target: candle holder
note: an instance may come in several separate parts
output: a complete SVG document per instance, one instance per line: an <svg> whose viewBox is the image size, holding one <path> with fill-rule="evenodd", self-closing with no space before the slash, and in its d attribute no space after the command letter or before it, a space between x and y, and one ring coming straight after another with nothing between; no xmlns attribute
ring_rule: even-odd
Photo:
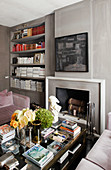
<svg viewBox="0 0 111 170"><path fill-rule="evenodd" d="M32 131L33 127L29 126L31 127L28 127L29 131L29 142L26 143L26 145L29 149L30 148L35 145L32 141Z"/></svg>

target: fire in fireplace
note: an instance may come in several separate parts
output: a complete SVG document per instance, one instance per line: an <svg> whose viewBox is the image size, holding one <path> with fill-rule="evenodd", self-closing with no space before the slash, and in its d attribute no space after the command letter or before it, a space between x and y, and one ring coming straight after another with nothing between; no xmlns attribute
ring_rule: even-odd
<svg viewBox="0 0 111 170"><path fill-rule="evenodd" d="M61 112L75 116L79 118L85 119L86 121L87 117L87 105L89 102L89 91L83 90L70 89L64 88L60 88L56 87L56 96L60 102L61 103L59 103L62 108Z"/></svg>

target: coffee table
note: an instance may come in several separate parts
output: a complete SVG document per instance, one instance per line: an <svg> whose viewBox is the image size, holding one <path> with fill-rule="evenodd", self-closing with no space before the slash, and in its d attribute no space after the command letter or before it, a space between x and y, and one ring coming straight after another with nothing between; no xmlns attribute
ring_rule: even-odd
<svg viewBox="0 0 111 170"><path fill-rule="evenodd" d="M59 170L62 169L68 169L68 168L77 158L81 153L84 148L85 148L86 136L86 129L82 129L78 136L74 138L70 138L64 142L64 147L59 151L57 153L54 157L43 169L44 170L46 170L50 168L55 169L56 169L57 166ZM22 156L22 153L26 151L29 148L27 148L20 146L19 151L19 153L15 155L15 158L17 158L19 162L18 170L19 169L20 169L26 164L25 161L25 157ZM74 150L74 148L79 144L81 144L81 146L76 150L74 154L70 153L69 153L67 157L62 164L57 161L69 150ZM49 139L48 138L46 143L46 140L41 142L41 145L47 148L47 145L51 143L52 141ZM1 146L0 149L0 156L4 154L3 153ZM16 143L18 143L20 142L16 140ZM38 167L37 167L38 169L40 168ZM33 163L32 164L33 166Z"/></svg>

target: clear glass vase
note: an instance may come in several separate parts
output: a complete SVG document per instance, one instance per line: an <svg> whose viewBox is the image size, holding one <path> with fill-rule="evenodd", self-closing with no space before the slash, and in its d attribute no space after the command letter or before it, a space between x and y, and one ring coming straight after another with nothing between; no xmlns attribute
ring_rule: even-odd
<svg viewBox="0 0 111 170"><path fill-rule="evenodd" d="M24 128L20 129L20 144L24 146L26 146L26 127L22 127Z"/></svg>

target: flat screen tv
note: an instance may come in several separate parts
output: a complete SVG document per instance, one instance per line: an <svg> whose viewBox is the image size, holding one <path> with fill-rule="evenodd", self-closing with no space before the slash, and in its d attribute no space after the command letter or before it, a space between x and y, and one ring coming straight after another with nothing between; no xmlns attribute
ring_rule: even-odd
<svg viewBox="0 0 111 170"><path fill-rule="evenodd" d="M56 53L56 71L59 72L88 72L88 33L79 33L81 34L76 34L67 36L59 37L55 39Z"/></svg>

